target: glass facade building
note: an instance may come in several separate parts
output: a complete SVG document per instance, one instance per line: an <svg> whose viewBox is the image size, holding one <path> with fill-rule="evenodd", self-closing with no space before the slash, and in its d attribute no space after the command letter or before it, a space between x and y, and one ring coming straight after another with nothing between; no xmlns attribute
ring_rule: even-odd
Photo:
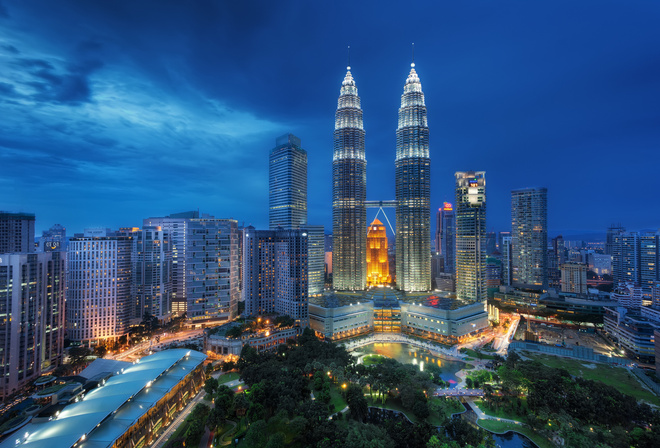
<svg viewBox="0 0 660 448"><path fill-rule="evenodd" d="M333 287L337 290L363 290L366 286L366 233L367 229L366 210L366 175L365 132L363 126L363 115L357 88L349 66L340 90L335 119L332 190L333 194L333 251L332 255Z"/></svg>
<svg viewBox="0 0 660 448"><path fill-rule="evenodd" d="M486 191L485 172L481 171L455 172L456 184L456 199L455 203L456 215L456 293L458 298L467 302L484 302L487 298L486 273Z"/></svg>
<svg viewBox="0 0 660 448"><path fill-rule="evenodd" d="M307 153L301 146L301 140L293 134L286 134L276 139L276 147L271 150L269 160L269 228L275 230L278 226L287 229L296 228L307 224Z"/></svg>
<svg viewBox="0 0 660 448"><path fill-rule="evenodd" d="M236 317L239 297L238 252L238 236L237 221L230 219L219 219L204 216L198 219L190 219L188 223L188 232L186 244L186 281L187 317L195 324L199 323L203 325L232 320Z"/></svg>
<svg viewBox="0 0 660 448"><path fill-rule="evenodd" d="M512 243L513 266L512 281L515 287L526 289L545 290L548 286L548 275L547 267L548 263L547 215L547 188L526 188L511 191Z"/></svg>
<svg viewBox="0 0 660 448"><path fill-rule="evenodd" d="M431 289L430 201L430 178L429 133L425 101L420 80L415 70L413 63L404 87L404 92L401 98L396 136L397 145L395 165L396 217L396 284L401 291L426 291Z"/></svg>

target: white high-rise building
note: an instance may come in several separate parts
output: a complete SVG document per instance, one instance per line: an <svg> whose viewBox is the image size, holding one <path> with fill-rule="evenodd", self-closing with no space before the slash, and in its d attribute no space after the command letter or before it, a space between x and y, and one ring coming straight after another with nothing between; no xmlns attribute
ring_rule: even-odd
<svg viewBox="0 0 660 448"><path fill-rule="evenodd" d="M70 239L67 260L68 269L66 318L68 339L90 345L101 344L109 340L115 340L128 333L131 315L131 269L132 237L109 232L105 229L86 229L84 234Z"/></svg>

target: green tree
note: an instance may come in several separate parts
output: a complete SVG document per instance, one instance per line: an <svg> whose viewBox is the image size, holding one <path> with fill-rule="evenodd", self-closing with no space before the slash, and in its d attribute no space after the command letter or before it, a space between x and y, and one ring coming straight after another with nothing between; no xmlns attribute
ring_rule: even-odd
<svg viewBox="0 0 660 448"><path fill-rule="evenodd" d="M285 436L284 434L280 432L276 432L276 433L272 435L269 439L267 445L266 443L266 448L284 448L285 446Z"/></svg>
<svg viewBox="0 0 660 448"><path fill-rule="evenodd" d="M213 395L216 391L218 387L218 380L212 377L206 380L204 384L204 388L205 392L209 395Z"/></svg>
<svg viewBox="0 0 660 448"><path fill-rule="evenodd" d="M267 442L267 426L265 420L258 420L251 424L247 432L243 441L246 447L251 448L262 448Z"/></svg>
<svg viewBox="0 0 660 448"><path fill-rule="evenodd" d="M368 413L368 405L367 401L362 392L362 388L355 384L351 384L348 388L346 394L346 398L352 417L359 421L363 422L366 418Z"/></svg>

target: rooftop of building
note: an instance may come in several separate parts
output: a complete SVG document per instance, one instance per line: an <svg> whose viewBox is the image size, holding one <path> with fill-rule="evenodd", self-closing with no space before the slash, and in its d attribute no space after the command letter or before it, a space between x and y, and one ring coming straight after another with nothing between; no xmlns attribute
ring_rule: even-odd
<svg viewBox="0 0 660 448"><path fill-rule="evenodd" d="M31 213L14 212L4 211L0 211L0 219L6 219L29 220L35 220L35 214Z"/></svg>
<svg viewBox="0 0 660 448"><path fill-rule="evenodd" d="M326 308L335 308L353 305L366 302L372 302L375 308L398 306L402 303L408 303L432 307L439 309L453 310L468 305L469 303L456 299L455 295L446 291L416 292L410 292L406 293L390 287L374 287L365 291L351 292L337 292L335 291L327 292L322 296L309 298L309 303Z"/></svg>
<svg viewBox="0 0 660 448"><path fill-rule="evenodd" d="M54 447L63 448L76 446L80 448L93 448L110 446L158 401L183 379L187 375L206 359L206 355L198 352L185 349L174 349L159 352L141 359L136 363L119 371L102 386L91 391L80 401L63 408L55 420L42 423L32 423L22 428L20 432L7 438L4 442L0 444L0 448L50 448Z"/></svg>

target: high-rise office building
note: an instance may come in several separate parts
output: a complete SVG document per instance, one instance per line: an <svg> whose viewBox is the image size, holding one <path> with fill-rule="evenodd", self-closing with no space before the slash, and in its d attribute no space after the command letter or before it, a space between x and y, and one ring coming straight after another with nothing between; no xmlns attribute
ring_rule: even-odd
<svg viewBox="0 0 660 448"><path fill-rule="evenodd" d="M485 245L486 229L486 184L484 171L455 172L456 184L456 200L455 204L456 216L456 289L457 297L468 302L482 302L487 300L486 273L486 249Z"/></svg>
<svg viewBox="0 0 660 448"><path fill-rule="evenodd" d="M405 84L398 116L397 143L395 166L396 222L396 284L401 291L426 291L431 289L430 203L430 177L429 132L425 102L421 84L413 63Z"/></svg>
<svg viewBox="0 0 660 448"><path fill-rule="evenodd" d="M325 274L325 235L323 226L313 225L308 225L301 227L307 232L308 250L308 292L309 296L318 296L323 294L325 282L324 280Z"/></svg>
<svg viewBox="0 0 660 448"><path fill-rule="evenodd" d="M497 248L502 254L503 252L503 247L502 249L503 243L503 238L512 236L510 231L499 231L497 235Z"/></svg>
<svg viewBox="0 0 660 448"><path fill-rule="evenodd" d="M639 283L643 291L646 296L651 296L653 287L656 281L660 280L658 265L660 261L660 253L659 249L660 239L660 233L646 232L641 234L639 238L640 250L640 262Z"/></svg>
<svg viewBox="0 0 660 448"><path fill-rule="evenodd" d="M155 317L160 321L167 321L171 315L171 307L172 285L171 277L172 271L172 249L169 234L158 226L144 226L143 229L132 229L121 232L132 237L131 271L132 276L131 293L131 310L132 318L136 321L142 321L148 315Z"/></svg>
<svg viewBox="0 0 660 448"><path fill-rule="evenodd" d="M280 227L284 229L299 229L304 227L308 234L308 292L310 296L318 296L324 292L325 263L324 238L324 226L309 225L307 218L307 152L302 148L300 139L292 134L286 134L276 139L276 147L270 152L269 173L269 184L270 188L269 197L269 224L271 231Z"/></svg>
<svg viewBox="0 0 660 448"><path fill-rule="evenodd" d="M652 293L652 289L656 281L660 280L658 265L660 261L660 252L658 248L660 241L660 232L621 232L614 235L612 245L612 273L615 288L619 283L629 283L640 286L645 296L650 297Z"/></svg>
<svg viewBox="0 0 660 448"><path fill-rule="evenodd" d="M605 254L614 255L615 236L621 233L625 232L625 228L620 224L613 224L607 229L606 238L605 250Z"/></svg>
<svg viewBox="0 0 660 448"><path fill-rule="evenodd" d="M257 230L251 226L245 229L243 240L243 298L246 304L246 314L252 316L274 313L287 314L305 327L308 323L308 252L309 234L306 229L297 229Z"/></svg>
<svg viewBox="0 0 660 448"><path fill-rule="evenodd" d="M67 261L67 304L66 309L67 335L72 341L81 342L89 345L102 344L106 341L113 341L127 334L132 314L131 301L131 271L132 237L111 232L106 229L86 229L84 234L77 234L69 242Z"/></svg>
<svg viewBox="0 0 660 448"><path fill-rule="evenodd" d="M186 251L186 282L187 316L195 325L205 325L225 321L232 320L236 317L239 297L238 252L238 238L237 221L230 219L217 219L207 215L200 218L190 219L187 224Z"/></svg>
<svg viewBox="0 0 660 448"><path fill-rule="evenodd" d="M587 275L588 265L581 263L565 263L561 265L561 290L564 292L569 292L581 294L586 294L588 289L587 282Z"/></svg>
<svg viewBox="0 0 660 448"><path fill-rule="evenodd" d="M4 399L41 375L42 371L61 363L63 354L65 291L66 291L64 254L60 251L46 253L0 254L0 398Z"/></svg>
<svg viewBox="0 0 660 448"><path fill-rule="evenodd" d="M61 224L56 224L46 231L43 231L38 243L38 252L49 252L62 250L66 252L66 230Z"/></svg>
<svg viewBox="0 0 660 448"><path fill-rule="evenodd" d="M437 215L437 223L436 237L437 251L443 259L444 263L444 272L453 274L455 267L455 216L452 204L448 202L444 202L443 207L438 210Z"/></svg>
<svg viewBox="0 0 660 448"><path fill-rule="evenodd" d="M621 283L628 283L640 285L640 237L638 232L622 232L614 235L612 245L613 267L612 265L613 275L613 280L615 288Z"/></svg>
<svg viewBox="0 0 660 448"><path fill-rule="evenodd" d="M0 253L4 254L11 253L26 253L35 251L35 214L15 213L0 211Z"/></svg>
<svg viewBox="0 0 660 448"><path fill-rule="evenodd" d="M512 254L512 236L504 236L501 241L502 263L502 284L508 286L512 284L513 259Z"/></svg>
<svg viewBox="0 0 660 448"><path fill-rule="evenodd" d="M511 198L513 269L513 285L521 288L539 290L547 289L548 284L547 275L547 188L526 188L511 191Z"/></svg>
<svg viewBox="0 0 660 448"><path fill-rule="evenodd" d="M171 311L173 315L178 316L182 315L187 312L186 283L186 245L189 220L199 218L199 211L188 211L190 212L175 213L165 217L161 217L147 218L143 220L143 227L149 227L156 226L161 227L163 231L167 233L170 241L172 256L171 285L172 290L171 295Z"/></svg>
<svg viewBox="0 0 660 448"><path fill-rule="evenodd" d="M335 119L333 158L333 253L332 257L333 273L333 287L337 290L363 290L366 286L366 183L365 132L363 126L363 115L357 88L349 66L341 87Z"/></svg>
<svg viewBox="0 0 660 448"><path fill-rule="evenodd" d="M271 230L281 226L285 229L293 229L307 224L307 153L301 146L301 140L293 134L286 134L276 139L276 147L270 151L269 166L269 226Z"/></svg>
<svg viewBox="0 0 660 448"><path fill-rule="evenodd" d="M490 255L494 253L497 249L497 233L495 232L487 232L486 237L486 247L487 255Z"/></svg>
<svg viewBox="0 0 660 448"><path fill-rule="evenodd" d="M367 282L368 286L387 285L391 283L391 278L389 272L388 245L386 230L385 226L376 218L370 225L367 234Z"/></svg>

